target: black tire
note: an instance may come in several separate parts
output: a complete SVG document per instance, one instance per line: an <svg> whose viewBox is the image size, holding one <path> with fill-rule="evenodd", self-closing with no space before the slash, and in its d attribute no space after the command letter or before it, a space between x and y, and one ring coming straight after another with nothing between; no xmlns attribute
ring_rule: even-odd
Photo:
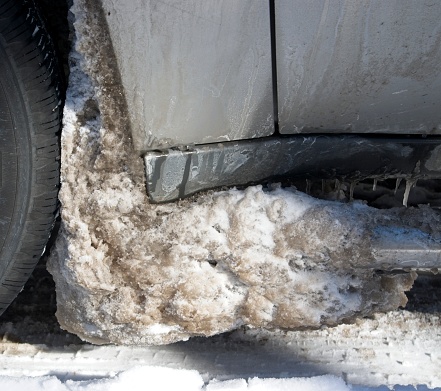
<svg viewBox="0 0 441 391"><path fill-rule="evenodd" d="M58 204L57 198L59 183L59 135L62 110L62 98L58 66L52 43L32 0L0 0L0 315L4 311L20 291L35 267L43 252L53 226Z"/></svg>

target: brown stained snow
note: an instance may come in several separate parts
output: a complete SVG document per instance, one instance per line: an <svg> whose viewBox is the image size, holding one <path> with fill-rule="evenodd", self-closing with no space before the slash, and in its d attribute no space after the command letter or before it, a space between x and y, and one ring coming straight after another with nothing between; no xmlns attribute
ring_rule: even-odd
<svg viewBox="0 0 441 391"><path fill-rule="evenodd" d="M264 191L259 186L202 195L171 205L150 205L145 194L142 160L133 149L127 124L127 110L112 63L111 49L99 24L102 19L101 10L92 2L80 0L74 2L77 37L76 49L70 57L71 77L66 104L62 145L62 186L60 194L63 225L49 266L57 285L58 316L61 326L87 340L97 343L144 344L162 344L184 339L194 335L211 335L244 326L291 329L316 328L352 320L356 317L396 308L406 302L404 292L413 284L414 274L382 275L368 268L372 258L370 236L374 226L400 224L407 219L411 225L430 231L435 227L423 226L423 214L431 214L431 210L381 211L356 203L346 204L316 200L292 189Z"/></svg>

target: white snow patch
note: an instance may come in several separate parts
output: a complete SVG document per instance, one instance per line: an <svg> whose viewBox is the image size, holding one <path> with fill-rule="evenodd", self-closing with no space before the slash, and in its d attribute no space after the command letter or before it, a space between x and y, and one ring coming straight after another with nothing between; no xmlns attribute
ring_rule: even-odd
<svg viewBox="0 0 441 391"><path fill-rule="evenodd" d="M371 391L391 391L429 390L424 386L417 387L396 385L392 387L375 387L353 386L347 384L339 377L328 375L312 377L290 378L263 378L237 379L222 381L214 379L205 385L201 375L197 371L172 369L163 367L137 367L107 378L75 381L71 380L63 381L54 376L46 376L34 377L24 376L18 377L0 376L0 389L10 391L152 391Z"/></svg>
<svg viewBox="0 0 441 391"><path fill-rule="evenodd" d="M253 378L248 380L242 379L223 381L214 380L205 386L201 375L196 371L171 369L162 367L140 367L122 372L112 378L76 381L70 380L63 382L54 376L32 377L23 376L19 378L0 376L0 389L10 391L139 391L241 391L286 391L290 390L303 391L348 391L352 389L341 379L332 375L308 378L276 379L267 379Z"/></svg>

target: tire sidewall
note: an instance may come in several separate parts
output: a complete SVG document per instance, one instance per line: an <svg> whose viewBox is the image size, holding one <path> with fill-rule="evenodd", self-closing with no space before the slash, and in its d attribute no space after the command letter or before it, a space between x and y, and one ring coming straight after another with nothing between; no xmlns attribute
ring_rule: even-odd
<svg viewBox="0 0 441 391"><path fill-rule="evenodd" d="M12 211L0 207L0 218L6 217L8 227L4 242L0 244L0 284L7 275L12 266L14 256L21 247L24 237L23 233L26 229L26 219L30 206L32 183L34 183L32 162L36 153L31 149L32 141L31 124L29 120L30 111L23 85L18 78L19 73L13 58L1 36L0 37L0 87L5 96L8 107L1 107L2 114L9 115L11 122L6 126L1 125L0 132L2 160L2 182L0 192L2 198L6 198L6 203L14 205ZM15 176L15 181L11 182L11 176ZM5 137L8 142L2 142ZM14 170L17 174L11 175ZM4 177L9 180L5 183Z"/></svg>

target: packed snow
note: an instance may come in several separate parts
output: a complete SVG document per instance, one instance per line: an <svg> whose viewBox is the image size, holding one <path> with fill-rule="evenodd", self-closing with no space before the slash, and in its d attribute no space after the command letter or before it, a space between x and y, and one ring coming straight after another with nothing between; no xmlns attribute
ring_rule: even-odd
<svg viewBox="0 0 441 391"><path fill-rule="evenodd" d="M0 376L0 389L11 391L137 391L367 391L371 390L384 391L392 390L396 391L429 390L429 388L422 386L414 387L410 386L378 387L349 386L340 378L329 375L306 378L260 378L238 379L222 381L214 380L205 385L200 374L196 371L171 369L163 367L138 367L117 374L109 378L86 380L71 380L63 381L55 376L29 377L25 376L17 377Z"/></svg>
<svg viewBox="0 0 441 391"><path fill-rule="evenodd" d="M157 369L159 380L154 376L148 375L150 390L158 383L158 389L166 389L166 380L178 378L183 372L197 374L204 385L218 383L219 387L234 384L250 384L248 379L260 379L267 389L279 389L276 382L268 379L288 379L288 384L301 383L305 385L314 385L326 375L331 375L353 390L376 389L384 391L388 389L425 390L441 386L441 376L439 370L441 359L439 348L441 340L439 311L433 314L403 311L395 311L385 314L377 314L371 319L359 319L355 325L344 325L318 330L273 332L256 329L241 329L230 333L209 338L193 338L188 341L164 346L95 346L88 344L81 344L70 336L45 334L41 318L35 314L39 322L27 316L22 325L16 323L2 327L0 345L0 374L2 381L17 382L18 378L25 389L31 389L29 383L38 384L52 376L51 382L81 386L121 382L121 373L129 373L124 379L130 379L134 367L147 372L148 368L166 367L175 371L167 372ZM188 382L193 383L194 376L188 376L180 389ZM16 343L21 339L29 342ZM164 373L175 374L164 377ZM146 387L147 381L141 384Z"/></svg>
<svg viewBox="0 0 441 391"><path fill-rule="evenodd" d="M143 390L150 391L243 391L286 391L290 390L307 391L347 391L351 390L342 379L332 376L325 376L309 378L277 379L261 379L257 378L220 381L214 380L205 385L201 375L196 371L171 369L162 367L139 367L118 374L111 378L79 381L69 380L63 382L54 376L36 377L23 377L17 378L0 376L0 389L11 391L121 391L139 391Z"/></svg>

